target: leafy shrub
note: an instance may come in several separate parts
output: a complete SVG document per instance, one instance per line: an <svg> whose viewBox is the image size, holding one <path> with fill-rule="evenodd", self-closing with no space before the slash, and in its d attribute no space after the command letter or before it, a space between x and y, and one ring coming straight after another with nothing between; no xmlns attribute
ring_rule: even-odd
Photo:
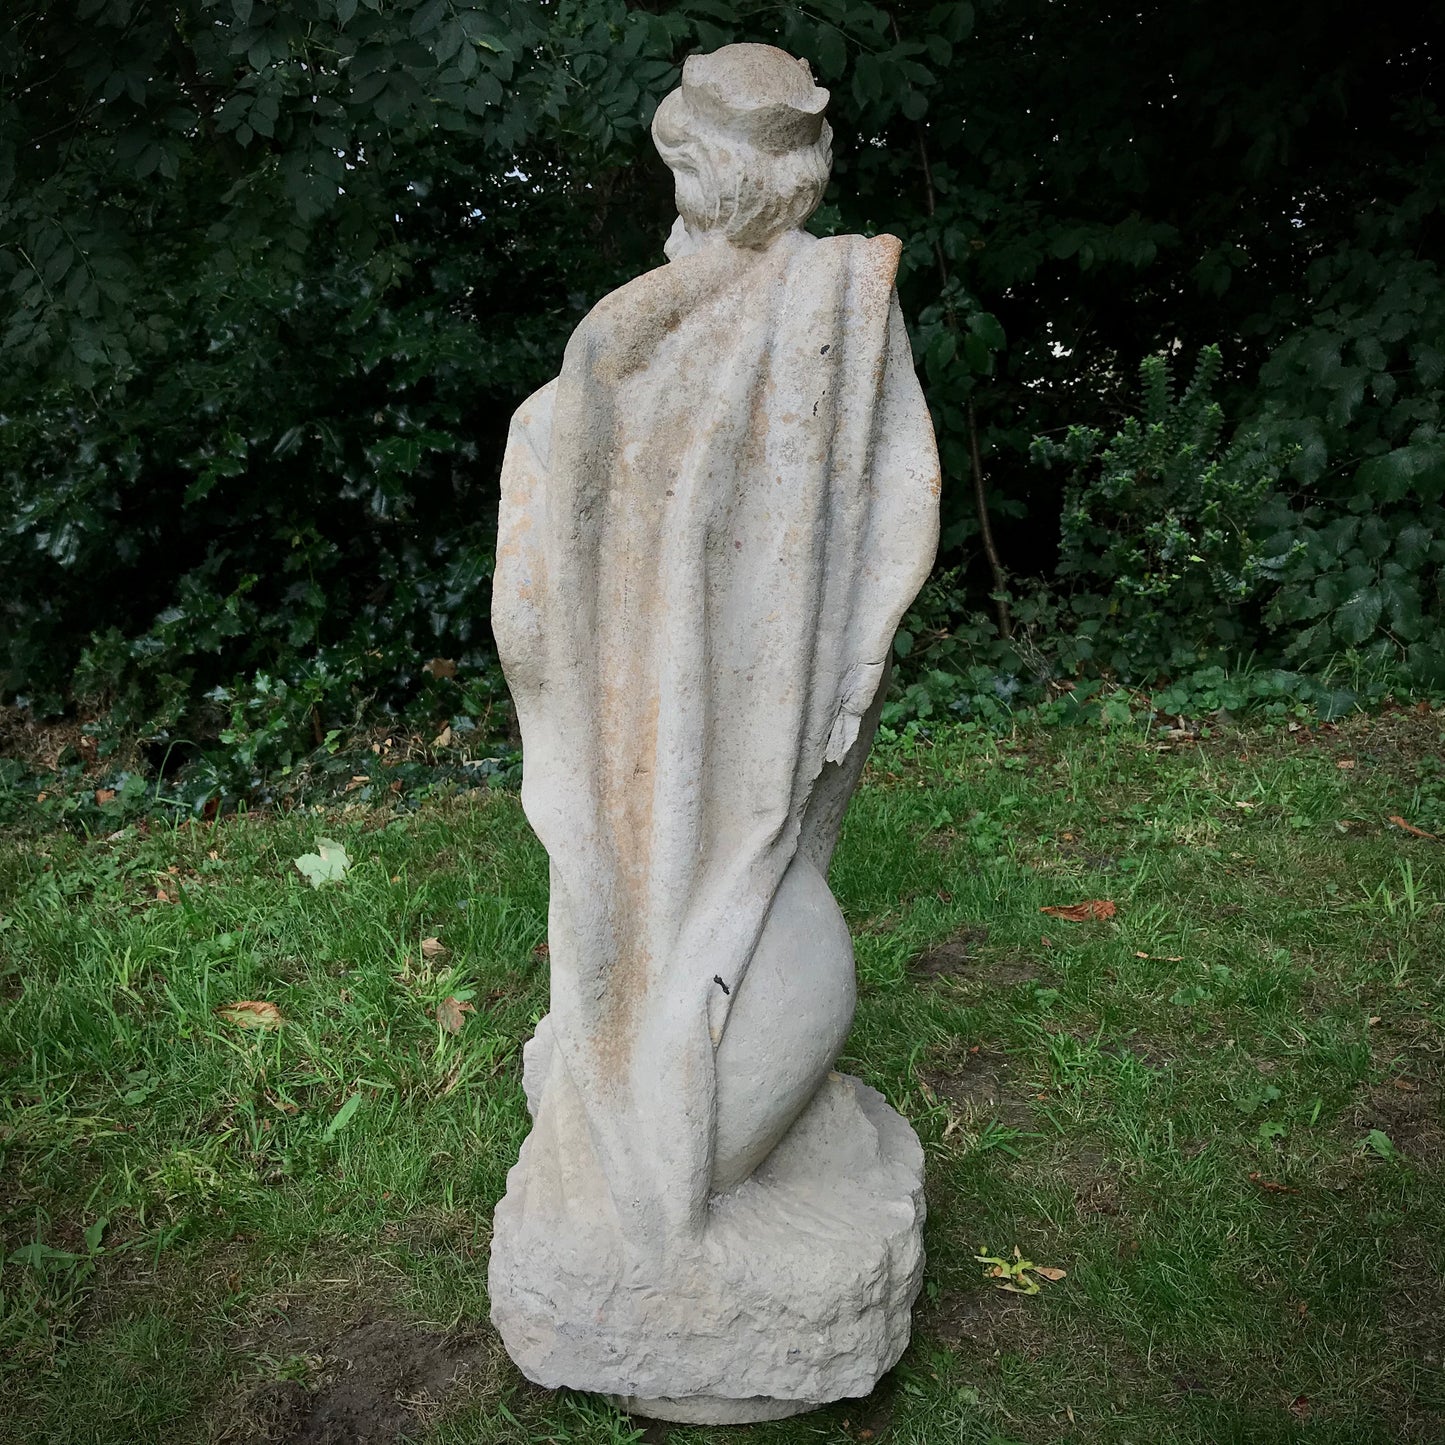
<svg viewBox="0 0 1445 1445"><path fill-rule="evenodd" d="M1261 373L1263 403L1257 426L1264 437L1293 446L1292 486L1269 498L1260 524L1265 549L1287 556L1284 579L1266 619L1294 665L1314 666L1343 647L1394 659L1421 682L1445 679L1445 648L1439 625L1445 594L1445 284L1435 262L1392 245L1388 229L1378 220L1361 237L1374 244L1345 247L1316 261L1310 269L1311 311L1273 353Z"/></svg>
<svg viewBox="0 0 1445 1445"><path fill-rule="evenodd" d="M1032 456L1047 468L1061 463L1071 471L1062 513L1059 576L1065 587L1103 602L1095 661L1126 678L1146 678L1192 664L1204 657L1249 645L1253 631L1248 611L1278 582L1291 553L1270 555L1253 530L1254 517L1281 470L1282 453L1247 433L1223 443L1224 411L1211 394L1223 364L1219 348L1210 345L1200 352L1191 380L1176 400L1167 357L1151 356L1141 364L1142 411L1110 438L1100 428L1071 426L1062 441L1036 438Z"/></svg>

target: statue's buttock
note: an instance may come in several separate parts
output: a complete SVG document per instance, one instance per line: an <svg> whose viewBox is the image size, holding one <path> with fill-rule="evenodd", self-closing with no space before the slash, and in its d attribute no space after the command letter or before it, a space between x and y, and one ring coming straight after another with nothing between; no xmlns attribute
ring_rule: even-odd
<svg viewBox="0 0 1445 1445"><path fill-rule="evenodd" d="M881 708L893 632L931 566L937 535L938 457L893 288L900 244L891 237L814 239L799 228L820 200L831 160L825 101L803 63L767 46L739 45L687 61L681 87L658 108L653 134L675 177L680 216L663 266L604 298L572 336L559 377L518 409L505 462L493 623L524 739L523 804L551 859L551 1010L526 1050L526 1089L534 1123L497 1210L490 1277L493 1317L514 1360L537 1383L604 1392L644 1414L708 1423L774 1418L868 1390L902 1352L921 1275L922 1154L912 1130L871 1088L830 1070L851 1025L855 990L851 940L825 877Z"/></svg>

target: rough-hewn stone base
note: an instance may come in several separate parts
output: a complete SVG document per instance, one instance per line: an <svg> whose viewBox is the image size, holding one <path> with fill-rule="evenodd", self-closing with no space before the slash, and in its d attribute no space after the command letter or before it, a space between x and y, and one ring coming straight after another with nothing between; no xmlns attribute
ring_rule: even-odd
<svg viewBox="0 0 1445 1445"><path fill-rule="evenodd" d="M604 1189L583 1142L542 1115L512 1172L496 1216L489 1280L494 1321L513 1359L536 1384L600 1392L639 1414L670 1420L719 1424L781 1418L834 1400L866 1395L904 1351L922 1271L923 1156L915 1133L875 1090L835 1072L752 1179L715 1200L702 1244L661 1271L622 1247Z"/></svg>

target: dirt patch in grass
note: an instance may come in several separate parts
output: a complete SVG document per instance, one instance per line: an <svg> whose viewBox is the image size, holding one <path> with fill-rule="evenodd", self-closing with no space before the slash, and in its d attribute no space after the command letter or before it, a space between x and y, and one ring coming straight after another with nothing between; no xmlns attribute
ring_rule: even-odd
<svg viewBox="0 0 1445 1445"><path fill-rule="evenodd" d="M969 926L960 930L939 945L914 957L908 965L908 971L916 977L941 977L962 975L975 976L978 959L978 950L989 938L989 929L981 926Z"/></svg>
<svg viewBox="0 0 1445 1445"><path fill-rule="evenodd" d="M1075 1207L1081 1218L1096 1215L1115 1216L1121 1214L1123 1206L1122 1191L1119 1180L1107 1165L1104 1156L1095 1150L1084 1148L1065 1158L1063 1169L1064 1180L1072 1188Z"/></svg>
<svg viewBox="0 0 1445 1445"><path fill-rule="evenodd" d="M1012 1075L1012 1065L1004 1055L980 1050L977 1054L951 1051L934 1066L921 1072L919 1077L936 1098L943 1101L966 1120L977 1121L992 1117L1007 1128L1031 1129L1035 1119L1027 1096L1016 1088Z"/></svg>
<svg viewBox="0 0 1445 1445"><path fill-rule="evenodd" d="M225 1445L389 1445L418 1433L433 1420L448 1396L474 1374L486 1372L495 1352L479 1334L441 1335L393 1320L370 1320L351 1325L322 1349L315 1380L309 1387L297 1380L271 1381L253 1390L240 1404L235 1417L217 1438Z"/></svg>
<svg viewBox="0 0 1445 1445"><path fill-rule="evenodd" d="M914 957L908 965L908 972L915 977L952 980L1001 988L1007 988L1039 980L1045 972L1040 963L1023 955L1015 954L999 959L983 961L979 952L990 936L988 928L971 926L961 930L939 945Z"/></svg>
<svg viewBox="0 0 1445 1445"><path fill-rule="evenodd" d="M918 1322L920 1333L950 1352L973 1350L991 1352L1001 1339L1015 1333L1023 1315L1022 1301L1019 1296L995 1289L980 1287L972 1289L947 1291L920 1312Z"/></svg>
<svg viewBox="0 0 1445 1445"><path fill-rule="evenodd" d="M1355 1104L1352 1123L1362 1131L1381 1130L1401 1152L1419 1162L1434 1163L1445 1158L1445 1119L1439 1091L1430 1085L1402 1076L1371 1087L1366 1096Z"/></svg>

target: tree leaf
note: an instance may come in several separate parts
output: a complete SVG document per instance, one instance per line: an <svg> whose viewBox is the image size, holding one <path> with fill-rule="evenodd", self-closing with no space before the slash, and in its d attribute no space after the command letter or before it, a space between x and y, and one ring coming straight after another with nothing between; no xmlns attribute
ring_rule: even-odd
<svg viewBox="0 0 1445 1445"><path fill-rule="evenodd" d="M341 882L353 864L342 844L325 837L317 839L317 852L300 856L292 861L314 889L328 883Z"/></svg>
<svg viewBox="0 0 1445 1445"><path fill-rule="evenodd" d="M465 1014L474 1012L474 1005L460 1001L455 996L449 996L438 1005L436 1013L437 1022L447 1032L454 1035L458 1034L463 1026Z"/></svg>
<svg viewBox="0 0 1445 1445"><path fill-rule="evenodd" d="M1070 921L1104 920L1114 917L1117 912L1116 904L1110 900L1088 900L1074 905L1041 907L1039 912Z"/></svg>
<svg viewBox="0 0 1445 1445"><path fill-rule="evenodd" d="M279 1027L286 1021L277 1006L267 1001L242 1000L217 1008L213 1011L220 1020L236 1027L251 1029Z"/></svg>
<svg viewBox="0 0 1445 1445"><path fill-rule="evenodd" d="M1352 645L1360 645L1372 636L1379 622L1383 608L1383 595L1377 587L1365 586L1355 590L1341 603L1334 616L1334 630L1341 640Z"/></svg>

